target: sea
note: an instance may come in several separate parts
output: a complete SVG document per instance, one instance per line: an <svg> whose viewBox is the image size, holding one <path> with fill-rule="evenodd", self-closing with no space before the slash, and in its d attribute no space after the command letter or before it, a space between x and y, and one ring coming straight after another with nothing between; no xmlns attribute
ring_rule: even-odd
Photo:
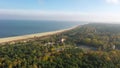
<svg viewBox="0 0 120 68"><path fill-rule="evenodd" d="M9 37L18 36L30 34L39 33L53 31L64 29L72 27L77 25L81 25L85 23L81 22L75 22L61 21L47 21L43 20L45 21L41 20L43 21L33 20L0 20L0 38L4 38Z"/></svg>

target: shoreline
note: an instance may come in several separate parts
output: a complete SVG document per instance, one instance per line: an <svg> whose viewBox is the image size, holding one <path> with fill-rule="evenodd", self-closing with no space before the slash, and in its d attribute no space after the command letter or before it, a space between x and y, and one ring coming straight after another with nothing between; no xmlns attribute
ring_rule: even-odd
<svg viewBox="0 0 120 68"><path fill-rule="evenodd" d="M48 36L60 33L74 29L78 27L79 25L75 26L73 26L73 27L59 30L47 32L39 33L31 34L19 36L10 37L4 38L0 38L0 44L13 42L25 40L27 40L31 38L39 37Z"/></svg>

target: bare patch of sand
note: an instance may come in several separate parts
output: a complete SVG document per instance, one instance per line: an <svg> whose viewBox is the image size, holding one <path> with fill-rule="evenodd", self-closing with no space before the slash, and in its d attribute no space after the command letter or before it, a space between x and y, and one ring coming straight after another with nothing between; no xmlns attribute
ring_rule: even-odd
<svg viewBox="0 0 120 68"><path fill-rule="evenodd" d="M71 28L65 29L54 31L41 33L33 34L20 36L11 37L5 38L0 38L0 43L4 43L8 42L21 40L26 39L37 37L47 36L48 35L52 35L60 33L73 29L77 27L77 26Z"/></svg>

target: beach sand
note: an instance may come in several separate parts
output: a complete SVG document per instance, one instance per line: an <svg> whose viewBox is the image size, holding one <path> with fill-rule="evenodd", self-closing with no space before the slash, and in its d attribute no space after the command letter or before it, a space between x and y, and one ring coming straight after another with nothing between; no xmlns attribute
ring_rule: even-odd
<svg viewBox="0 0 120 68"><path fill-rule="evenodd" d="M23 40L27 39L25 40L36 37L41 37L45 36L52 35L64 32L70 30L74 29L75 28L79 26L75 26L67 29L65 29L54 31L41 33L32 34L20 36L11 37L5 38L0 38L0 44L3 43L11 42L16 41Z"/></svg>

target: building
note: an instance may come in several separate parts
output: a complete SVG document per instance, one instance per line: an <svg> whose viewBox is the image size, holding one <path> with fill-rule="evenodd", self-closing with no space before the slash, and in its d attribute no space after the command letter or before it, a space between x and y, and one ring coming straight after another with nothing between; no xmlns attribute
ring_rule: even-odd
<svg viewBox="0 0 120 68"><path fill-rule="evenodd" d="M61 41L61 43L65 43L63 42L67 39L62 38Z"/></svg>
<svg viewBox="0 0 120 68"><path fill-rule="evenodd" d="M113 51L115 49L115 45L113 45L112 47Z"/></svg>

